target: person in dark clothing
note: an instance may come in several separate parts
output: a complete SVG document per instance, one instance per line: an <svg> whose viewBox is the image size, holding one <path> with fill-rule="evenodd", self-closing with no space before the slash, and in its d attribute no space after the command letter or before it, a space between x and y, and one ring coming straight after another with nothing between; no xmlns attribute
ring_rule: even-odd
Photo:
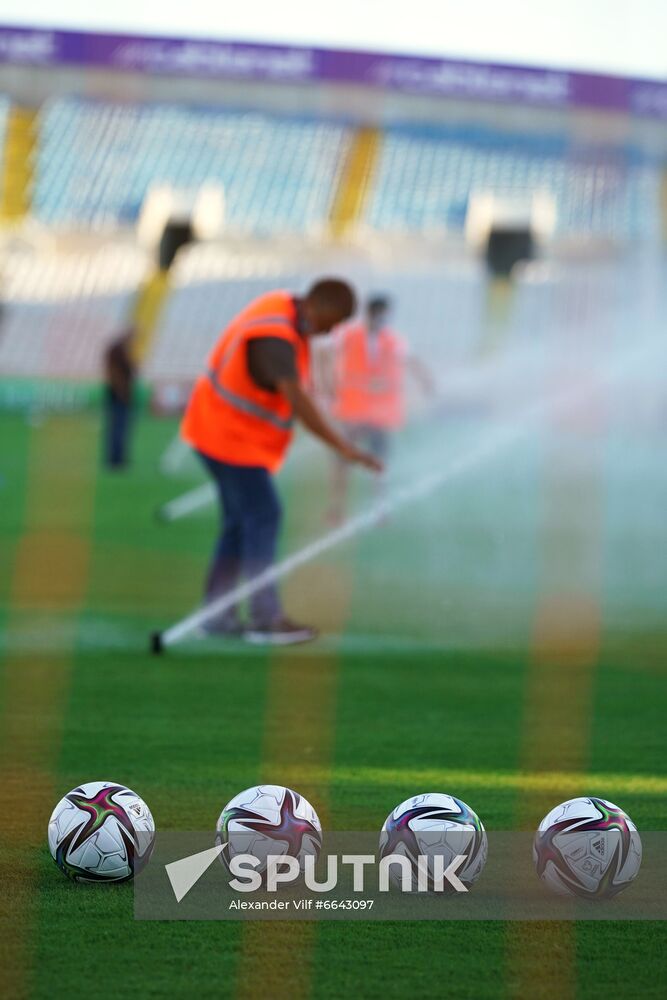
<svg viewBox="0 0 667 1000"><path fill-rule="evenodd" d="M111 343L105 354L104 435L104 460L108 468L119 469L127 466L129 458L128 450L136 371L131 354L132 331L126 331L122 336Z"/></svg>

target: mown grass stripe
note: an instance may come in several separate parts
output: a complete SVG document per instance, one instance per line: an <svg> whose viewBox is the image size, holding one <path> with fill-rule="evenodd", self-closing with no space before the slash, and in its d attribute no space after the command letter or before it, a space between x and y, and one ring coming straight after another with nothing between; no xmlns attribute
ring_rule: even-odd
<svg viewBox="0 0 667 1000"><path fill-rule="evenodd" d="M578 375L579 400L572 410L554 411L550 420L545 443L544 510L541 551L541 591L536 612L532 650L527 673L523 723L522 767L540 773L562 763L574 771L583 770L589 758L594 676L600 659L601 613L599 598L601 586L602 485L598 451L592 446L604 435L601 392L584 368ZM519 1000L531 992L561 1000L576 996L576 934L573 925L559 921L550 927L538 924L512 925L507 930L507 984L510 995ZM519 827L534 827L551 808L571 793L523 785L517 797L516 822ZM579 332L576 322L587 323L586 310L577 308L565 333L549 379L567 392L572 382L571 360ZM587 443L586 462L582 462L579 452L581 439ZM573 794L587 793L588 789L578 789Z"/></svg>
<svg viewBox="0 0 667 1000"><path fill-rule="evenodd" d="M284 775L308 754L312 767L299 767L287 783L311 802L326 830L329 810L329 794L336 720L337 689L340 663L337 651L308 646L301 657L294 657L292 649L277 649L270 657L267 685L261 781L268 783L285 783ZM314 923L250 922L244 924L235 987L235 1000L249 1000L267 991L278 1000L306 1000L313 992L318 925ZM300 606L308 621L326 621L329 628L338 633L343 632L350 604L353 583L350 568L338 562L305 566L285 585L286 607ZM280 976L286 951L291 955L291 974L287 979Z"/></svg>
<svg viewBox="0 0 667 1000"><path fill-rule="evenodd" d="M2 949L10 957L3 985L8 996L20 997L29 995L36 895L36 853L43 848L50 808L56 801L54 770L60 743L76 636L76 620L84 602L88 577L90 520L95 479L95 441L85 424L54 416L31 436L25 499L25 530L15 552L7 624L8 634L37 611L59 612L64 640L58 650L45 649L29 657L7 654L2 687L2 713L0 717L0 813L4 818L1 872L4 889L0 905Z"/></svg>
<svg viewBox="0 0 667 1000"><path fill-rule="evenodd" d="M426 768L407 768L345 767L319 768L304 764L295 768L283 767L281 774L285 780L302 780L314 785L330 779L334 783L357 785L394 786L398 789L410 788L414 793L429 791L444 791L456 794L456 788L463 787L490 791L505 790L569 795L594 794L612 798L616 794L630 794L652 796L667 795L667 776L603 772L584 772L550 771L540 772Z"/></svg>

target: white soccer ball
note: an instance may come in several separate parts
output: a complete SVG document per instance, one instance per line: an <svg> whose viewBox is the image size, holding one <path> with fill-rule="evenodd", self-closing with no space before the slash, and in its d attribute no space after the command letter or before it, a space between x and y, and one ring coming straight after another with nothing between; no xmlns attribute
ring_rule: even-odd
<svg viewBox="0 0 667 1000"><path fill-rule="evenodd" d="M540 824L534 838L533 855L538 877L553 891L562 895L574 895L590 899L610 898L623 890L636 878L641 864L642 850L641 840L635 825L624 811L609 801L595 797L579 797L564 802L550 811Z"/></svg>
<svg viewBox="0 0 667 1000"><path fill-rule="evenodd" d="M401 855L409 859L411 866L412 892L419 889L419 856L423 857L422 866L426 873L426 885L427 891L448 891L452 888L446 879L441 890L433 880L438 874L434 859L440 856L439 871L447 869L457 856L462 855L467 859L455 870L456 877L468 888L478 879L486 863L488 843L483 824L477 815L467 804L451 795L436 793L426 793L414 796L398 805L387 817L380 834L380 856ZM397 887L402 888L402 874L398 865L390 865L389 877Z"/></svg>
<svg viewBox="0 0 667 1000"><path fill-rule="evenodd" d="M266 870L268 856L285 854L297 858L303 871L306 855L319 856L322 840L322 828L317 814L312 806L303 796L288 788L277 785L263 785L252 787L238 794L227 803L216 824L216 845L227 844L221 854L227 866L236 854L250 854L259 859L260 863L255 870L262 875Z"/></svg>
<svg viewBox="0 0 667 1000"><path fill-rule="evenodd" d="M74 882L122 882L130 879L143 868L149 859L154 845L155 825L149 808L137 794L124 786L110 781L97 781L80 785L67 794L55 807L48 824L48 841L51 854L61 871Z"/></svg>

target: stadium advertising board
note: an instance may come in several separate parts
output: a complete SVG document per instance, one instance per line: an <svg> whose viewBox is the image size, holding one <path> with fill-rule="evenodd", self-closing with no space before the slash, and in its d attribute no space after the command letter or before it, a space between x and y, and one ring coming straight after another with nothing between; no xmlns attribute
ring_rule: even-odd
<svg viewBox="0 0 667 1000"><path fill-rule="evenodd" d="M596 74L432 58L290 46L180 38L167 38L9 27L0 28L0 64L51 66L65 65L205 78L246 79L293 83L321 82L374 86L402 92L459 99L521 103L552 108L589 107L667 119L667 83Z"/></svg>

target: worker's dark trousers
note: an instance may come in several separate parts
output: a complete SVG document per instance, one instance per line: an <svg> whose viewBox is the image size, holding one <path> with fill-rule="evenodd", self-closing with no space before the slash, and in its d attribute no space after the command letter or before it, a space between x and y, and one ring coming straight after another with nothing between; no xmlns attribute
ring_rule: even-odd
<svg viewBox="0 0 667 1000"><path fill-rule="evenodd" d="M282 514L280 501L270 473L263 467L237 465L219 461L199 453L217 488L222 518L222 532L217 542L206 583L206 601L210 601L234 588L242 580L251 579L272 565L275 559ZM283 614L276 585L268 585L249 598L249 608L252 621L258 624L269 624ZM238 610L233 608L218 624L223 625L233 622Z"/></svg>
<svg viewBox="0 0 667 1000"><path fill-rule="evenodd" d="M129 458L129 443L132 415L132 404L121 400L111 392L107 390L105 395L104 414L104 454L105 464L111 468L120 468L128 464Z"/></svg>

